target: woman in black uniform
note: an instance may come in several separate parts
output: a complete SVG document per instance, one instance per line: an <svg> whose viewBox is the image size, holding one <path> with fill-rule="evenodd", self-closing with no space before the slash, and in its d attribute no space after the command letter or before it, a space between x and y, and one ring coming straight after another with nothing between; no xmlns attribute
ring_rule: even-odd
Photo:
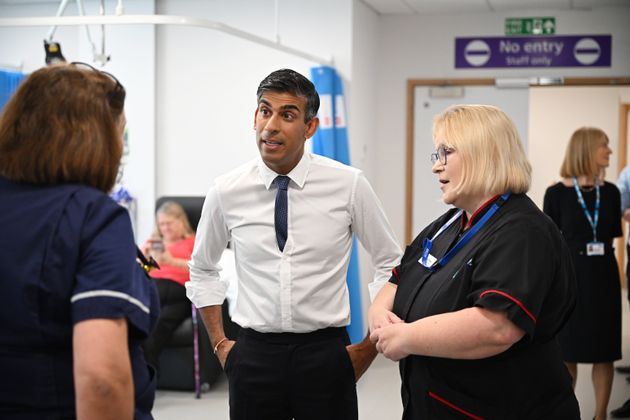
<svg viewBox="0 0 630 420"><path fill-rule="evenodd" d="M611 152L608 137L601 129L584 127L574 132L567 147L566 153L560 172L563 180L548 188L544 200L544 210L559 227L569 246L577 280L577 306L559 335L563 358L573 378L574 387L577 376L577 363L592 363L592 378L595 395L597 420L605 419L614 376L613 361L621 359L621 296L618 269L613 247L613 238L622 235L620 193L616 186L604 181L604 170L608 165Z"/></svg>
<svg viewBox="0 0 630 420"><path fill-rule="evenodd" d="M391 280L382 288L369 311L371 338L379 351L392 360L399 360L402 381L403 419L580 419L579 407L571 386L570 376L562 361L556 335L574 306L575 282L569 252L558 229L525 194L529 187L531 170L513 123L499 108L481 105L457 105L448 108L434 120L433 135L437 150L432 156L433 170L438 178L444 202L456 206L425 228L406 250L400 265L394 269Z"/></svg>

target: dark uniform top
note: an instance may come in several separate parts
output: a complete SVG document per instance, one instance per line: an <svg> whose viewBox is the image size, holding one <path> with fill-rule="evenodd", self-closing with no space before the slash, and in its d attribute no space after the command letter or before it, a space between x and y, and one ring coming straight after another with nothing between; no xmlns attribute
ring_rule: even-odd
<svg viewBox="0 0 630 420"><path fill-rule="evenodd" d="M459 252L444 266L432 272L419 263L424 238L431 238L458 210L450 210L422 231L406 250L400 265L394 269L391 281L398 284L393 310L406 323L426 317L477 306L505 312L509 320L526 332L523 339L501 354L483 359L463 360L411 355L401 361L402 395L404 408L403 419L579 419L579 407L571 386L570 376L561 359L556 334L565 322L574 305L575 279L568 250L558 229L525 194L511 195L506 202L496 197L471 216L473 224L488 210L492 202L502 203L498 210ZM462 232L463 221L454 223L435 239L431 254L439 259L456 243Z"/></svg>
<svg viewBox="0 0 630 420"><path fill-rule="evenodd" d="M149 419L154 397L155 381L144 360L140 342L147 337L158 315L159 306L154 286L135 260L136 252L130 220L126 211L105 194L89 187L77 185L39 186L14 183L0 176L0 296L0 419L75 419L72 334L74 325L84 320L125 318L128 324L129 351L135 390L135 419Z"/></svg>
<svg viewBox="0 0 630 420"><path fill-rule="evenodd" d="M599 218L597 226L597 241L604 243L605 253L600 256L587 256L586 248L588 243L593 241L593 234L591 226L580 204L573 186L569 187L560 182L546 189L543 208L560 229L569 247L577 278L577 305L567 323L558 335L564 361L582 363L611 362L621 358L621 294L618 268L613 246L613 238L622 235L620 193L615 185L605 182L600 189L600 201ZM597 191L593 190L581 192L587 209L593 218Z"/></svg>

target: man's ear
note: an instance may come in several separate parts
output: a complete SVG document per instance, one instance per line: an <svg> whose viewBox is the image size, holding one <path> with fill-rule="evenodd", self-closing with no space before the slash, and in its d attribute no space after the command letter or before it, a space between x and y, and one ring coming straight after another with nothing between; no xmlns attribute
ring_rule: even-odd
<svg viewBox="0 0 630 420"><path fill-rule="evenodd" d="M258 107L255 111L254 116L253 129L256 130L256 123L258 111Z"/></svg>
<svg viewBox="0 0 630 420"><path fill-rule="evenodd" d="M305 135L305 139L308 139L312 137L315 133L319 125L319 118L317 117L313 117L306 125Z"/></svg>

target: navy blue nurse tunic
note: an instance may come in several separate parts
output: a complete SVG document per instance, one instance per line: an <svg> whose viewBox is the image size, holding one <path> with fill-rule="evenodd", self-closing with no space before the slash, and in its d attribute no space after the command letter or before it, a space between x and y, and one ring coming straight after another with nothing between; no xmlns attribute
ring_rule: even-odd
<svg viewBox="0 0 630 420"><path fill-rule="evenodd" d="M456 209L450 210L422 231L406 250L400 265L393 270L392 282L398 284L393 310L404 322L412 322L422 318L472 307L481 307L506 313L509 320L526 332L523 339L501 354L479 360L464 360L412 355L399 362L402 381L403 419L579 419L579 407L571 386L570 376L562 361L556 335L567 319L575 304L575 281L569 252L557 228L525 194L515 194L502 204L498 210L459 252L444 266L432 272L419 263L424 238L431 237L456 213ZM463 220L454 223L435 239L431 254L439 259L456 243L462 232ZM473 225L488 210L487 206L473 216Z"/></svg>
<svg viewBox="0 0 630 420"><path fill-rule="evenodd" d="M129 327L129 350L135 390L135 419L149 419L154 397L155 381L145 362L140 344L147 336L157 319L159 305L154 287L135 260L136 253L129 216L125 210L100 191L81 185L38 186L14 183L0 176L0 326L0 419L66 419L75 417L72 354L72 333L74 324L89 319L126 319Z"/></svg>

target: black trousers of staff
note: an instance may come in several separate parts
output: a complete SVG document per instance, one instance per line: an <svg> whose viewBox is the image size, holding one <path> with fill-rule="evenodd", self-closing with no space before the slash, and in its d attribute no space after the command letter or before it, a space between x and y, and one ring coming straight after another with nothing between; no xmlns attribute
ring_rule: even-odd
<svg viewBox="0 0 630 420"><path fill-rule="evenodd" d="M358 418L356 389L354 371L345 346L350 343L345 328L328 328L308 333L260 333L250 329L241 329L239 336L226 361L225 370L229 380L230 416L231 420L353 420Z"/></svg>

